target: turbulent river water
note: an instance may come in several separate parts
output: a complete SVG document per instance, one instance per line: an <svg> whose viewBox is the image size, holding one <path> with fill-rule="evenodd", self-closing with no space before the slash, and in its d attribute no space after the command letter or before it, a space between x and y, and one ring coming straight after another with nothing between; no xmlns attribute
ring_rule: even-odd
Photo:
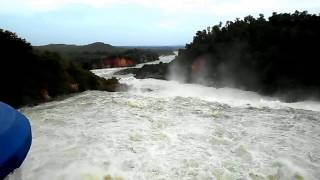
<svg viewBox="0 0 320 180"><path fill-rule="evenodd" d="M128 92L115 92L87 91L63 100L51 102L32 107L27 107L20 109L31 121L33 133L33 143L27 158L20 169L16 170L8 179L37 180L51 179L64 180L82 180L101 179L106 180L135 179L154 179L247 180L315 180L320 179L320 103L311 101L286 104L275 99L261 96L255 93L228 88L217 89L200 85L184 84L173 81L167 81L151 79L139 80L130 75L120 77L122 82L133 86ZM98 75L108 78L118 69L104 69L92 71ZM169 62L174 56L161 57L160 61Z"/></svg>

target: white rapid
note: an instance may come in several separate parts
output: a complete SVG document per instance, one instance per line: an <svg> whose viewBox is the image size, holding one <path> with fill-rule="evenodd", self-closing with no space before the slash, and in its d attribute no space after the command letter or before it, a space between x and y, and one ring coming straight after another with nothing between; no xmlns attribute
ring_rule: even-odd
<svg viewBox="0 0 320 180"><path fill-rule="evenodd" d="M121 81L131 85L132 89L128 92L118 92L114 93L95 91L89 91L75 95L67 99L43 104L35 107L27 107L20 110L31 120L33 135L33 142L31 150L22 167L7 179L38 180L48 179L59 180L84 180L99 179L103 180L138 179L162 179L249 180L318 180L320 176L320 104L316 102L302 102L290 104L284 103L272 98L263 97L254 93L228 88L218 89L189 84L181 84L176 82L151 79L138 80L131 76L121 76ZM117 69L94 70L99 76L110 77ZM172 57L161 57L161 60L171 61Z"/></svg>

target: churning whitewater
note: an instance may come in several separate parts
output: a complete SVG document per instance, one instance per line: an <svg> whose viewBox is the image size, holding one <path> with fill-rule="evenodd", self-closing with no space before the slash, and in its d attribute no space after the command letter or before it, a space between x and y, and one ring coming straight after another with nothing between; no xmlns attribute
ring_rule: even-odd
<svg viewBox="0 0 320 180"><path fill-rule="evenodd" d="M86 91L64 100L51 102L32 107L27 107L20 109L31 121L33 133L33 143L29 154L21 168L7 179L38 180L48 179L61 180L84 180L99 179L103 180L138 179L170 179L237 180L317 180L320 176L320 104L316 102L283 103L275 99L261 96L255 93L228 88L218 89L199 85L183 84L173 81L167 81L151 79L137 80L132 75L120 76L121 82L129 84L132 88L129 92L118 92L114 93L97 91ZM104 69L93 71L98 75L108 78L119 69ZM174 56L161 57L160 61L169 62Z"/></svg>

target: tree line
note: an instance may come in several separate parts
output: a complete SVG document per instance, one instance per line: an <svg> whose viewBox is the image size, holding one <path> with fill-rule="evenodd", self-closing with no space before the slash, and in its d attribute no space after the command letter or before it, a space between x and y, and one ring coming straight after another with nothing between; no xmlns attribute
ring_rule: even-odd
<svg viewBox="0 0 320 180"><path fill-rule="evenodd" d="M57 53L45 51L40 51L34 50L30 44L26 40L19 37L14 33L6 30L0 29L0 79L1 85L0 96L0 100L15 107L19 107L23 105L33 104L47 100L56 97L60 95L83 91L90 89L97 90L102 90L115 91L120 85L116 79L108 80L99 77L84 69L77 63L64 59Z"/></svg>
<svg viewBox="0 0 320 180"><path fill-rule="evenodd" d="M90 69L105 68L106 66L104 63L105 60L115 61L120 58L126 59L131 61L133 65L146 62L154 61L159 59L160 53L165 53L169 50L159 49L148 49L148 47L141 48L137 47L118 47L107 44L100 42L90 44L77 46L79 45L54 44L51 44L43 46L35 46L35 49L41 51L46 51L59 53L62 57L71 61L77 63L85 69L89 70Z"/></svg>
<svg viewBox="0 0 320 180"><path fill-rule="evenodd" d="M289 101L294 101L298 98L304 98L307 96L315 96L320 97L320 87L319 70L320 58L319 54L320 30L320 16L315 14L310 14L306 11L301 12L297 11L293 13L273 13L267 20L262 13L256 18L249 15L242 19L237 18L235 21L227 21L223 26L222 23L197 32L192 41L179 51L179 55L172 65L178 67L180 72L184 73L189 82L198 82L219 87L230 86L248 90L257 91L264 94L282 96Z"/></svg>

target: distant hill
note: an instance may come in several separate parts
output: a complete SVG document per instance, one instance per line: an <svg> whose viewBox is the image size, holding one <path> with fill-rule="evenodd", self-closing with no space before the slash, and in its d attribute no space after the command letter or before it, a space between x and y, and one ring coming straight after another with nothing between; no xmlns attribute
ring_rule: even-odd
<svg viewBox="0 0 320 180"><path fill-rule="evenodd" d="M34 46L35 49L46 51L52 51L61 53L65 54L84 53L113 53L122 52L126 50L133 49L150 50L155 52L159 54L160 55L164 55L169 54L179 49L183 49L185 47L183 46L178 46L180 45L174 46L113 46L109 44L106 44L102 42L96 42L86 45L78 45L58 44L51 44L40 46Z"/></svg>
<svg viewBox="0 0 320 180"><path fill-rule="evenodd" d="M59 53L63 58L70 60L79 64L86 69L90 69L110 67L116 67L109 64L120 64L114 61L125 58L131 62L127 64L133 65L146 62L153 61L157 60L160 55L169 55L173 54L173 51L177 50L183 46L114 46L100 42L96 42L91 44L85 45L78 45L56 44L52 44L41 46L34 46L34 50L35 49L41 52L47 51Z"/></svg>
<svg viewBox="0 0 320 180"><path fill-rule="evenodd" d="M90 53L94 53L98 52L105 53L112 53L120 51L124 51L126 49L122 48L116 47L109 44L106 44L102 42L97 42L86 45L78 45L58 44L52 44L41 46L34 46L35 49L46 51L51 51L68 54L69 53L85 53L83 52Z"/></svg>

